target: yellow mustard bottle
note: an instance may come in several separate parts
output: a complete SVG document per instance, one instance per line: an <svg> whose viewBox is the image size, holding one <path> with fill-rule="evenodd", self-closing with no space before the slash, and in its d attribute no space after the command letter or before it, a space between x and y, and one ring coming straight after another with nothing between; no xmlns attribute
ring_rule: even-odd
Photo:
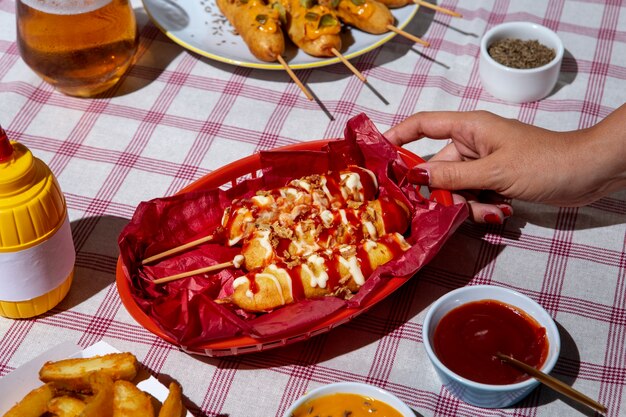
<svg viewBox="0 0 626 417"><path fill-rule="evenodd" d="M0 316L11 318L27 318L39 315L53 308L67 295L73 279L75 258L75 251L64 197L56 179L47 165L33 156L30 150L20 143L9 141L4 130L0 126Z"/></svg>

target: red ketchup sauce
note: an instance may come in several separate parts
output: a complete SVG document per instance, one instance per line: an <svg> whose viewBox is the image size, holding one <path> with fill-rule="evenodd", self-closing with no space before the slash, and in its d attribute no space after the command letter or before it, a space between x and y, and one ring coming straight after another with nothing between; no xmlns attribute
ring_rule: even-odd
<svg viewBox="0 0 626 417"><path fill-rule="evenodd" d="M397 202L393 201L387 196L379 198L383 215L383 222L385 229L388 233L394 232L403 233L408 229L409 223L409 217L406 212Z"/></svg>
<svg viewBox="0 0 626 417"><path fill-rule="evenodd" d="M434 351L441 362L456 374L476 382L499 385L516 383L530 378L525 374L504 363L494 355L498 352L511 356L539 369L543 364L547 356L549 346L545 329L523 311L517 308L495 300L479 300L462 305L447 313L436 326L433 339Z"/></svg>

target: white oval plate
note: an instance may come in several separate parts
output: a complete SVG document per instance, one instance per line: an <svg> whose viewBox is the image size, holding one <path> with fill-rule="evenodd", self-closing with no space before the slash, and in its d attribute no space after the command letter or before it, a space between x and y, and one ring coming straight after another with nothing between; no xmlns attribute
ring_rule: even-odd
<svg viewBox="0 0 626 417"><path fill-rule="evenodd" d="M158 28L168 37L183 47L208 58L234 65L261 69L284 70L280 63L269 63L256 59L250 52L240 36L234 34L234 29L221 13L214 0L142 0L147 14ZM373 50L387 42L397 34L391 32L380 35L373 35L352 28L342 33L343 49L342 53L348 60ZM337 57L327 58L317 58L308 55L289 43L285 54L286 60L291 68L300 69L320 67L340 62ZM395 18L397 27L403 29L417 13L418 4L390 10Z"/></svg>

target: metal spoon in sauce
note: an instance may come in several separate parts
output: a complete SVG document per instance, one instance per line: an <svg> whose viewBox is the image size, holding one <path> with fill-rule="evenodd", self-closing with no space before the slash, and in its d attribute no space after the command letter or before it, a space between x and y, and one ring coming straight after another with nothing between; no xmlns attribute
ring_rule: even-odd
<svg viewBox="0 0 626 417"><path fill-rule="evenodd" d="M510 356L497 352L496 356L507 363L533 377L545 385L577 402L592 408L604 414L607 412L607 408L603 405L562 382L559 380L545 373L540 371L533 367Z"/></svg>

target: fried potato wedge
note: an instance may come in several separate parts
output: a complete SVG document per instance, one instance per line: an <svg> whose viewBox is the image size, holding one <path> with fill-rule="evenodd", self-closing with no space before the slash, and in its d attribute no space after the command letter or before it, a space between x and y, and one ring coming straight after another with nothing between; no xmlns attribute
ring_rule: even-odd
<svg viewBox="0 0 626 417"><path fill-rule="evenodd" d="M127 381L119 380L114 383L114 408L113 417L154 417L154 411L150 396L142 391L133 384Z"/></svg>
<svg viewBox="0 0 626 417"><path fill-rule="evenodd" d="M182 393L180 385L172 381L169 386L169 391L168 395L163 404L159 412L158 417L179 417L183 416L184 408L182 402Z"/></svg>
<svg viewBox="0 0 626 417"><path fill-rule="evenodd" d="M39 417L47 412L47 404L55 396L55 388L50 384L46 384L35 389L30 392L20 401L7 412L4 415L4 417Z"/></svg>
<svg viewBox="0 0 626 417"><path fill-rule="evenodd" d="M109 376L113 381L120 380L133 380L137 374L138 368L137 358L132 353L127 353L115 353L87 358L81 358L67 359L54 362L48 362L44 364L39 373L40 380L47 383L51 382L57 387L74 391L89 390L91 386L89 380L89 376L92 372L101 371Z"/></svg>
<svg viewBox="0 0 626 417"><path fill-rule="evenodd" d="M114 389L114 382L108 374L103 372L92 372L89 377L89 381L91 390L94 394L88 401L87 405L79 415L79 417L113 417Z"/></svg>
<svg viewBox="0 0 626 417"><path fill-rule="evenodd" d="M51 413L58 417L75 417L79 416L81 412L85 409L86 403L79 399L75 397L65 395L63 396L59 396L54 398L48 402L47 410Z"/></svg>

